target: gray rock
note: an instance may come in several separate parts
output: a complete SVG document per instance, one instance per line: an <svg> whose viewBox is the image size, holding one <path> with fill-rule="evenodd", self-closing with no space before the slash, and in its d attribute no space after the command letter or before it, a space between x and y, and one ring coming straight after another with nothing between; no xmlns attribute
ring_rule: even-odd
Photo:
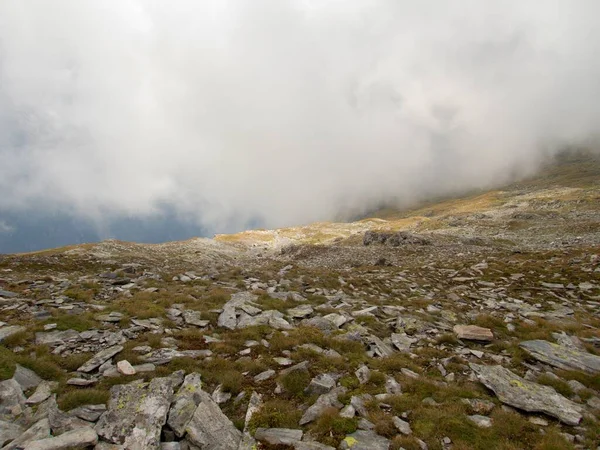
<svg viewBox="0 0 600 450"><path fill-rule="evenodd" d="M91 426L91 424L85 421L67 414L60 410L56 402L56 397L52 395L44 404L44 406L52 433L56 436L78 429Z"/></svg>
<svg viewBox="0 0 600 450"><path fill-rule="evenodd" d="M330 374L322 374L317 376L312 379L309 385L306 389L306 392L310 394L324 394L330 391L335 387L336 381L334 377Z"/></svg>
<svg viewBox="0 0 600 450"><path fill-rule="evenodd" d="M266 442L272 445L293 445L295 441L300 441L303 435L303 431L299 429L273 428L258 428L255 433L255 438L259 441Z"/></svg>
<svg viewBox="0 0 600 450"><path fill-rule="evenodd" d="M66 330L64 331L40 332L35 333L35 341L37 345L54 345L61 344L67 341L75 340L79 340L80 336L78 332L74 330Z"/></svg>
<svg viewBox="0 0 600 450"><path fill-rule="evenodd" d="M581 409L578 405L559 394L551 387L541 385L525 380L502 366L486 366L471 363L470 366L484 385L493 391L502 402L519 409L530 412L541 412L554 417L568 425L578 425L582 418Z"/></svg>
<svg viewBox="0 0 600 450"><path fill-rule="evenodd" d="M409 353L411 345L417 342L417 339L409 337L406 333L393 333L391 336L391 342L399 351Z"/></svg>
<svg viewBox="0 0 600 450"><path fill-rule="evenodd" d="M250 433L249 429L249 425L253 415L262 408L262 399L261 395L255 392L252 392L248 405L245 417L243 434L237 450L256 450L256 441Z"/></svg>
<svg viewBox="0 0 600 450"><path fill-rule="evenodd" d="M19 437L24 431L24 430L20 425L13 423L5 421L0 420L0 448L4 446L8 442L13 440Z"/></svg>
<svg viewBox="0 0 600 450"><path fill-rule="evenodd" d="M46 438L50 435L50 428L48 419L44 418L45 419L40 420L33 425L22 434L7 445L1 449L3 450L15 450L25 448L29 442Z"/></svg>
<svg viewBox="0 0 600 450"><path fill-rule="evenodd" d="M27 450L74 450L87 447L94 445L98 442L98 436L92 427L85 427L65 433L57 437L52 437L31 442L26 447Z"/></svg>
<svg viewBox="0 0 600 450"><path fill-rule="evenodd" d="M412 434L412 431L409 423L403 420L396 416L392 417L392 421L394 425L401 433L405 435L409 435Z"/></svg>
<svg viewBox="0 0 600 450"><path fill-rule="evenodd" d="M26 331L26 328L22 326L18 326L14 325L15 326L9 326L0 328L0 342L9 337L21 332Z"/></svg>
<svg viewBox="0 0 600 450"><path fill-rule="evenodd" d="M476 425L481 428L490 428L492 425L492 420L488 417L480 415L472 415L467 417L468 420Z"/></svg>
<svg viewBox="0 0 600 450"><path fill-rule="evenodd" d="M149 383L137 381L124 385L113 386L110 391L111 395L108 405L108 409L100 418L95 428L99 436L110 443L119 444L124 444L126 448L131 450L158 449L160 442L160 435L162 427L166 422L174 390L181 382L182 373L175 373L169 377L161 378L155 378Z"/></svg>
<svg viewBox="0 0 600 450"><path fill-rule="evenodd" d="M14 379L11 379L0 382L0 419L12 421L14 417L22 413L26 399L19 384Z"/></svg>
<svg viewBox="0 0 600 450"><path fill-rule="evenodd" d="M15 372L12 378L18 383L23 391L30 389L39 385L42 380L35 372L18 364L16 364Z"/></svg>
<svg viewBox="0 0 600 450"><path fill-rule="evenodd" d="M359 430L346 436L339 446L339 449L344 450L389 450L390 444L390 440L378 435L372 431Z"/></svg>
<svg viewBox="0 0 600 450"><path fill-rule="evenodd" d="M578 350L573 347L568 347L541 340L524 341L519 346L536 359L540 361L558 368L566 370L578 370L593 374L600 373L600 357L589 353Z"/></svg>
<svg viewBox="0 0 600 450"><path fill-rule="evenodd" d="M212 356L212 351L208 350L178 350L170 348L161 348L141 357L146 362L160 365L165 364L176 358L188 357L193 358L202 358Z"/></svg>
<svg viewBox="0 0 600 450"><path fill-rule="evenodd" d="M0 297L9 298L14 298L18 296L18 294L13 292L1 289L0 290Z"/></svg>
<svg viewBox="0 0 600 450"><path fill-rule="evenodd" d="M314 404L307 409L301 418L299 422L300 425L304 425L313 421L319 417L326 409L333 407L339 409L344 406L338 400L338 396L346 392L346 388L342 387L334 388L330 393L320 395Z"/></svg>
<svg viewBox="0 0 600 450"><path fill-rule="evenodd" d="M256 382L260 382L265 381L271 378L276 374L275 370L270 369L260 373L254 377L254 381Z"/></svg>
<svg viewBox="0 0 600 450"><path fill-rule="evenodd" d="M192 444L197 446L204 450L237 449L241 440L242 434L222 411L219 407L205 391L199 391L200 401L196 409L192 418L186 428L187 438Z"/></svg>
<svg viewBox="0 0 600 450"><path fill-rule="evenodd" d="M122 351L124 347L120 345L115 345L101 351L96 354L89 360L77 369L78 372L82 372L86 373L91 371L97 368L105 362L110 359L118 353Z"/></svg>
<svg viewBox="0 0 600 450"><path fill-rule="evenodd" d="M334 447L329 446L318 442L310 441L297 441L293 443L294 450L335 450Z"/></svg>
<svg viewBox="0 0 600 450"><path fill-rule="evenodd" d="M71 416L77 417L83 420L90 422L96 422L99 418L106 410L106 405L102 404L96 405L86 405L78 407L69 411L68 414Z"/></svg>
<svg viewBox="0 0 600 450"><path fill-rule="evenodd" d="M201 319L201 312L193 310L184 310L182 314L185 324L192 325L200 327L206 327L210 322L209 320L205 320Z"/></svg>
<svg viewBox="0 0 600 450"><path fill-rule="evenodd" d="M38 404L44 401L50 397L52 393L52 389L58 386L58 383L55 382L53 383L46 381L42 381L38 386L35 392L26 400L26 404L29 405Z"/></svg>
<svg viewBox="0 0 600 450"><path fill-rule="evenodd" d="M197 407L201 399L199 393L202 389L201 375L197 373L193 373L186 376L182 384L174 398L168 416L167 423L174 432L177 437L181 438L185 433L185 429L189 422L192 418Z"/></svg>
<svg viewBox="0 0 600 450"><path fill-rule="evenodd" d="M287 312L288 316L293 318L302 319L310 315L314 312L313 308L309 305L300 305L300 306L293 308L287 310Z"/></svg>
<svg viewBox="0 0 600 450"><path fill-rule="evenodd" d="M365 365L364 365L360 367L355 371L355 374L358 379L360 384L364 384L368 382L371 374L370 369Z"/></svg>

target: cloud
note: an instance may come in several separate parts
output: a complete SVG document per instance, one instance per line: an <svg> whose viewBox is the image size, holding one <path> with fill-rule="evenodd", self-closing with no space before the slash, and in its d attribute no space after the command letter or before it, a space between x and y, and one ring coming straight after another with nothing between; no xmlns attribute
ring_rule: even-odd
<svg viewBox="0 0 600 450"><path fill-rule="evenodd" d="M532 170L547 155L565 144L579 143L599 134L600 29L596 25L600 4L594 1L527 2L467 0L458 7L442 1L366 0L225 1L219 0L166 2L133 0L90 2L28 0L0 3L0 187L0 210L26 210L34 207L94 218L159 215L165 206L216 230L229 230L256 223L271 227L335 218L341 213L363 211L385 201L405 205L424 197L501 183L517 172Z"/></svg>
<svg viewBox="0 0 600 450"><path fill-rule="evenodd" d="M15 229L16 228L10 225L6 222L2 220L0 220L0 234L7 234L12 233Z"/></svg>

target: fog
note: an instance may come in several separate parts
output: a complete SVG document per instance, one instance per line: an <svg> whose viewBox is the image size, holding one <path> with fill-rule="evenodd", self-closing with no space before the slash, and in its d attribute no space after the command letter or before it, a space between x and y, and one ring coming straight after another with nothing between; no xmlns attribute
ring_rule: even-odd
<svg viewBox="0 0 600 450"><path fill-rule="evenodd" d="M220 233L255 225L273 227L336 219L367 211L381 204L409 205L424 198L497 185L534 170L545 158L567 145L579 145L598 136L600 129L600 3L594 0L520 1L289 0L141 1L132 0L78 1L0 1L0 210L23 213L32 210L72 215L97 222L120 217L154 218L168 210ZM0 233L14 226L0 220Z"/></svg>

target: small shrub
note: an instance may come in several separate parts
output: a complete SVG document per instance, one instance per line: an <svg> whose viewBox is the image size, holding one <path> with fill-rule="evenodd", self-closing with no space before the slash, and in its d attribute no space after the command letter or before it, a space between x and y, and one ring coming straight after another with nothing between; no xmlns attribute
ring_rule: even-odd
<svg viewBox="0 0 600 450"><path fill-rule="evenodd" d="M307 371L301 370L295 370L284 375L280 377L280 381L284 388L287 393L293 396L303 397L304 391L309 384L311 379L310 375Z"/></svg>
<svg viewBox="0 0 600 450"><path fill-rule="evenodd" d="M302 411L297 408L293 403L285 400L276 399L267 401L263 404L262 408L253 415L249 426L252 433L259 427L272 428L299 428L298 423L302 415Z"/></svg>

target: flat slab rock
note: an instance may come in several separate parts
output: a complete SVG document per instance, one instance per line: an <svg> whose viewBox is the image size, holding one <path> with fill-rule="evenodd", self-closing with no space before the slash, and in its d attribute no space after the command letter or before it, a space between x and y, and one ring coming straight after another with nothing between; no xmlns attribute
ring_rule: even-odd
<svg viewBox="0 0 600 450"><path fill-rule="evenodd" d="M78 372L83 372L85 373L90 372L95 369L114 356L118 353L122 351L124 347L120 345L116 345L100 351L96 354L89 360L77 369Z"/></svg>
<svg viewBox="0 0 600 450"><path fill-rule="evenodd" d="M453 330L459 339L471 340L484 341L492 341L494 338L492 331L490 329L477 326L473 325L454 325Z"/></svg>
<svg viewBox="0 0 600 450"><path fill-rule="evenodd" d="M110 391L111 395L108 405L108 409L100 418L95 428L98 435L104 440L114 444L120 444L131 450L156 450L160 448L160 438L161 430L166 421L175 388L183 382L183 373L177 372L168 377L155 378L148 383L136 381L129 384L113 386Z"/></svg>
<svg viewBox="0 0 600 450"><path fill-rule="evenodd" d="M577 349L572 346L568 347L543 340L533 340L522 342L519 346L536 359L540 361L558 368L566 370L576 370L594 374L600 373L600 357Z"/></svg>
<svg viewBox="0 0 600 450"><path fill-rule="evenodd" d="M64 433L59 436L47 438L31 442L26 447L27 450L62 450L84 448L94 446L98 441L98 434L90 427L83 427L78 429Z"/></svg>
<svg viewBox="0 0 600 450"><path fill-rule="evenodd" d="M575 403L559 394L553 388L525 380L509 370L501 366L486 366L471 363L470 366L477 376L480 382L493 391L501 402L528 412L541 412L556 418L565 424L573 426L578 425L582 418L581 407Z"/></svg>
<svg viewBox="0 0 600 450"><path fill-rule="evenodd" d="M379 435L372 431L358 430L344 438L339 447L341 450L389 450L390 446L390 440L384 437Z"/></svg>

